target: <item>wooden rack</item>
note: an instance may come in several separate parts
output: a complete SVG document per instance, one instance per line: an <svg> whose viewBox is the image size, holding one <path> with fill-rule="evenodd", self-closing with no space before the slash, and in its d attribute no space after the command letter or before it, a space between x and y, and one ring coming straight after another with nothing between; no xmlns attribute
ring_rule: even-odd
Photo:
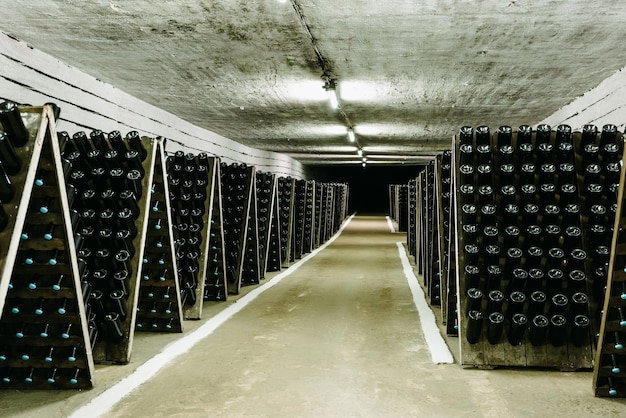
<svg viewBox="0 0 626 418"><path fill-rule="evenodd" d="M246 245L248 237L251 204L256 181L255 168L234 163L230 165L222 164L221 168L222 194L222 200L224 213L222 223L224 234L227 284L228 292L238 295L242 282L242 277L244 265Z"/></svg>
<svg viewBox="0 0 626 418"><path fill-rule="evenodd" d="M290 250L290 261L292 262L302 257L303 251L304 230L306 202L306 180L295 180L294 197L294 211L292 233L291 240L292 244Z"/></svg>
<svg viewBox="0 0 626 418"><path fill-rule="evenodd" d="M600 329L598 334L597 347L594 365L593 386L596 396L603 397L626 397L626 237L626 194L623 190L626 186L626 157L623 157L617 199L616 214L612 237L610 261L608 268L609 274L603 301L599 301L599 305L602 307Z"/></svg>
<svg viewBox="0 0 626 418"><path fill-rule="evenodd" d="M276 249L277 241L277 234L273 234L273 227L278 225L276 202L277 186L277 176L273 174L257 171L256 187L257 193L258 230L259 234L258 240L259 244L259 266L260 277L265 278L266 271L276 271L273 269L280 269L280 262L276 263L279 250Z"/></svg>
<svg viewBox="0 0 626 418"><path fill-rule="evenodd" d="M442 318L443 322L446 326L446 331L448 335L458 335L456 323L457 314L456 303L457 299L456 290L456 281L454 273L454 263L452 259L454 253L451 247L451 226L453 222L451 217L452 207L451 208L453 191L452 184L452 155L451 151L444 151L441 157L441 162L440 166L435 172L440 174L436 176L439 193L436 194L437 198L437 205L439 217L439 226L441 245L441 252L440 256L441 264L441 296Z"/></svg>
<svg viewBox="0 0 626 418"><path fill-rule="evenodd" d="M270 217L267 246L267 255L265 271L268 272L280 271L282 266L281 249L281 219L278 190L278 177L273 174L273 183L271 197L269 201L271 217Z"/></svg>
<svg viewBox="0 0 626 418"><path fill-rule="evenodd" d="M294 225L295 197L295 179L288 177L279 177L278 182L278 200L280 220L280 234L281 251L280 256L283 268L289 267L292 242L292 238Z"/></svg>
<svg viewBox="0 0 626 418"><path fill-rule="evenodd" d="M183 332L183 322L182 307L184 299L195 298L195 284L191 282L192 278L185 282L186 288L181 290L179 264L179 253L184 257L187 253L182 250L180 243L176 244L173 232L172 210L170 198L170 191L167 176L166 160L162 140L157 140L156 147L156 159L153 172L153 179L150 191L150 208L148 216L144 252L142 262L142 272L137 309L136 330L154 332ZM184 232L187 232L190 225L180 222L176 227L186 226ZM179 204L182 199L181 195L177 193L175 203ZM179 251L175 251L175 244L179 247ZM190 199L184 204L191 205ZM179 228L179 236L183 233Z"/></svg>
<svg viewBox="0 0 626 418"><path fill-rule="evenodd" d="M416 179L411 179L407 185L407 252L417 260L417 249L418 251L417 243L418 239L417 230L417 194Z"/></svg>
<svg viewBox="0 0 626 418"><path fill-rule="evenodd" d="M243 255L243 266L241 280L241 285L248 285L259 284L262 276L259 253L258 215L257 204L258 206L256 183L256 174L253 167L252 171L249 175L250 189L250 201L247 214L247 229Z"/></svg>
<svg viewBox="0 0 626 418"><path fill-rule="evenodd" d="M596 310L597 301L589 290L607 279L594 277L594 265L601 263L606 254L593 254L590 245L594 235L589 215L593 202L607 202L611 198L587 187L592 179L584 173L590 162L606 165L608 161L601 153L583 154L582 146L590 140L580 133L572 133L564 124L553 131L546 125L541 125L531 134L513 132L508 135L490 134L487 128L464 128L454 142L455 190L456 246L461 363L485 367L499 366L550 367L566 370L589 368L593 365L593 342L590 335L594 328L593 314ZM485 257L487 253L474 250L474 244L485 247L488 242L498 246L499 253L492 252L490 263ZM493 194L496 211L495 217L484 205L491 193L485 186L497 186ZM521 205L520 215L513 215L512 207L505 213L508 198ZM502 168L511 160L517 169L510 175ZM612 224L611 214L607 212L600 224ZM594 133L591 138L592 144L605 141ZM608 179L603 175L592 180L601 185ZM559 162L557 174L552 163L558 157L565 165ZM580 325L578 315L586 317L585 327ZM497 290L506 297L503 301L493 292ZM523 271L511 274L518 263ZM537 214L536 204L542 204L542 212ZM487 160L495 172L487 170ZM500 188L508 185L515 186L508 190ZM598 194L588 201L586 195ZM512 228L518 225L522 225L522 231ZM562 254L561 247L571 252ZM613 141L622 140L619 134ZM491 231L499 234L491 238ZM470 225L477 225L475 232Z"/></svg>
<svg viewBox="0 0 626 418"><path fill-rule="evenodd" d="M323 242L322 238L323 222L323 209L325 197L325 188L324 184L320 183L315 183L315 221L314 244L315 247L319 247Z"/></svg>
<svg viewBox="0 0 626 418"><path fill-rule="evenodd" d="M207 258L207 268L205 278L205 282L203 300L208 301L226 301L228 293L226 274L227 269L225 256L226 252L225 247L223 220L222 190L221 183L221 166L219 158L213 158L211 164L211 181L212 185L211 190L212 208L210 221Z"/></svg>
<svg viewBox="0 0 626 418"><path fill-rule="evenodd" d="M2 205L9 219L7 225L0 233L0 379L0 388L25 389L92 388L94 369L92 346L98 331L93 323L88 323L85 305L85 289L80 279L82 268L78 263L69 205L64 179L69 165L62 161L52 107L47 105L43 107L21 107L19 111L30 137L26 145L15 149L17 157L22 161L22 168L10 177L16 191L11 203Z"/></svg>
<svg viewBox="0 0 626 418"><path fill-rule="evenodd" d="M186 265L179 263L179 270L190 269L194 272L197 267L195 293L193 299L186 297L186 302L183 306L183 313L184 319L196 320L201 318L202 314L203 302L208 292L205 288L209 273L210 239L216 234L221 234L221 226L218 231L213 221L215 208L221 208L221 196L216 197L216 187L220 182L216 172L219 168L219 158L209 156L203 153L198 155L186 154L187 168L184 169L191 174L187 176L193 178L194 171L196 184L193 190L193 206L191 216L192 222L201 215L200 228L188 231L186 239L194 241L192 252L198 252L198 257L194 260L188 256ZM223 262L221 266L222 275L220 276L219 259L210 271L213 280L212 287L218 282L216 293L219 293L219 283L224 281L223 268ZM181 238L176 234L180 231L174 228L174 237L177 242ZM173 216L176 211L172 207ZM176 193L170 193L172 197ZM221 219L221 214L217 217Z"/></svg>
<svg viewBox="0 0 626 418"><path fill-rule="evenodd" d="M315 181L311 180L306 181L305 200L304 223L303 227L304 231L303 239L302 252L304 254L311 252L314 248L314 239L316 226L315 225L316 218L315 207L315 193L316 189L315 185Z"/></svg>

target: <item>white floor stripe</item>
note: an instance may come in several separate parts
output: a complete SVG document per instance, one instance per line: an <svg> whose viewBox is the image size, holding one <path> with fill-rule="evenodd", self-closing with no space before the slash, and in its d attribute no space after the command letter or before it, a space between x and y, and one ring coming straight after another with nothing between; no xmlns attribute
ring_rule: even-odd
<svg viewBox="0 0 626 418"><path fill-rule="evenodd" d="M283 272L277 275L264 284L254 289L220 312L194 331L169 344L158 354L141 365L131 374L97 396L89 402L72 413L68 418L81 418L86 417L93 418L102 416L123 398L127 396L135 389L147 381L165 366L190 349L201 340L207 337L221 325L241 310L253 300L266 291L294 272L301 266L333 242L341 233L354 217L352 214L343 224L337 233L325 243L291 266Z"/></svg>
<svg viewBox="0 0 626 418"><path fill-rule="evenodd" d="M420 285L407 256L402 242L396 242L405 275L412 293L414 302L417 308L423 333L432 358L433 363L437 364L446 363L454 363L454 359L448 347L439 330L433 313L426 301L425 295Z"/></svg>
<svg viewBox="0 0 626 418"><path fill-rule="evenodd" d="M388 225L389 228L392 233L394 233L396 232L392 221L390 217L388 216L386 216L387 221Z"/></svg>

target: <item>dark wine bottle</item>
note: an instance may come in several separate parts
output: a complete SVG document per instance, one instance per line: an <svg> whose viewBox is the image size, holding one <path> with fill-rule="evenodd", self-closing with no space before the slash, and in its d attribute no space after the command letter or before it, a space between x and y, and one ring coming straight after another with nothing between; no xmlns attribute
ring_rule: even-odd
<svg viewBox="0 0 626 418"><path fill-rule="evenodd" d="M471 311L480 311L481 307L483 294L481 290L477 288L470 288L467 292L467 296L466 309L467 315Z"/></svg>
<svg viewBox="0 0 626 418"><path fill-rule="evenodd" d="M29 137L29 133L20 114L20 112L16 104L9 101L0 103L0 123L2 126L3 130L8 136L12 142L14 147L21 147L27 144Z"/></svg>
<svg viewBox="0 0 626 418"><path fill-rule="evenodd" d="M117 342L121 342L124 337L124 333L122 329L121 319L119 314L115 312L110 312L104 315L104 324L106 332L107 338L111 341Z"/></svg>
<svg viewBox="0 0 626 418"><path fill-rule="evenodd" d="M567 325L567 321L565 316L561 314L555 314L550 318L549 333L549 341L552 346L558 347L563 345L565 341Z"/></svg>
<svg viewBox="0 0 626 418"><path fill-rule="evenodd" d="M8 203L14 198L15 194L15 188L11 180L6 172L4 168L4 164L0 160L0 204L4 203Z"/></svg>
<svg viewBox="0 0 626 418"><path fill-rule="evenodd" d="M510 293L508 300L507 313L506 311L508 317L511 318L517 313L522 313L526 297L524 293L520 291L514 291Z"/></svg>
<svg viewBox="0 0 626 418"><path fill-rule="evenodd" d="M546 316L542 315L536 315L532 320L530 325L529 334L529 340L533 346L540 346L546 344L546 340L549 323L550 322Z"/></svg>
<svg viewBox="0 0 626 418"><path fill-rule="evenodd" d="M488 315L487 332L487 339L489 343L493 345L497 344L500 340L504 327L504 320L505 318L503 314L499 312L493 312Z"/></svg>
<svg viewBox="0 0 626 418"><path fill-rule="evenodd" d="M459 139L461 144L467 144L472 145L473 143L473 128L470 126L463 126L459 131Z"/></svg>
<svg viewBox="0 0 626 418"><path fill-rule="evenodd" d="M514 346L521 344L526 330L528 319L524 314L518 313L514 314L511 320L507 337L510 344Z"/></svg>
<svg viewBox="0 0 626 418"><path fill-rule="evenodd" d="M479 311L473 310L468 312L467 328L466 333L466 339L469 344L475 344L479 341L482 331L482 324L483 314Z"/></svg>
<svg viewBox="0 0 626 418"><path fill-rule="evenodd" d="M0 162L4 167L4 169L7 174L12 176L17 174L21 170L22 164L21 160L18 156L13 146L6 133L0 132Z"/></svg>

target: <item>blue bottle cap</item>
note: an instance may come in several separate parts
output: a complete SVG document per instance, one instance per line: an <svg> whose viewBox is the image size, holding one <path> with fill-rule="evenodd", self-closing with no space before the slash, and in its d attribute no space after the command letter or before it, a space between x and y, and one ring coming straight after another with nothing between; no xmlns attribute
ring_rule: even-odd
<svg viewBox="0 0 626 418"><path fill-rule="evenodd" d="M69 356L67 360L70 362L74 362L76 361L76 357L72 356Z"/></svg>
<svg viewBox="0 0 626 418"><path fill-rule="evenodd" d="M53 236L53 235L49 233L45 233L43 237L44 237L44 239L49 241L52 240Z"/></svg>

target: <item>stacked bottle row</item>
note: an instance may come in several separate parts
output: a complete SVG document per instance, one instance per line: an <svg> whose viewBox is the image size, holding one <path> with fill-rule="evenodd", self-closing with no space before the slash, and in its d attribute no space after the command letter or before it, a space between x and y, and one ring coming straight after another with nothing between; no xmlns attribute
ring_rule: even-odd
<svg viewBox="0 0 626 418"><path fill-rule="evenodd" d="M591 326L588 285L597 286L597 282L607 280L597 275L605 271L608 260L608 247L604 245L606 225L612 224L614 204L615 165L619 160L621 153L614 126L606 126L598 139L591 127L586 127L580 141L575 141L570 126L560 125L554 133L548 125L539 125L534 132L529 126L520 126L515 134L509 126L501 126L493 137L486 126L477 127L475 134L471 127L462 128L459 136L457 182L458 186L459 250L463 257L460 265L461 305L465 350L485 352L485 345L472 349L476 343L521 345L532 346L570 347L568 354L571 367L589 367L589 334ZM563 365L562 351L557 349L546 358L547 365ZM483 360L487 363L502 361L506 364L524 365L525 359L491 359L487 353ZM589 234L589 247L584 246L583 234Z"/></svg>
<svg viewBox="0 0 626 418"><path fill-rule="evenodd" d="M149 210L138 301L136 310L137 314L135 329L139 331L166 332L182 332L182 307L188 300L190 305L195 305L198 270L197 261L199 252L194 252L196 244L196 235L203 228L197 222L202 219L202 214L195 216L186 212L181 213L180 207L188 210L197 209L203 201L202 197L194 199L194 184L181 190L177 181L184 170L191 165L186 163L184 154L170 163L169 169L176 174L170 177L166 176L167 169L162 141L158 140L152 181L149 193ZM196 175L195 171L189 170L187 178ZM174 227L178 233L175 241L173 231ZM183 276L184 288L180 285Z"/></svg>
<svg viewBox="0 0 626 418"><path fill-rule="evenodd" d="M64 180L76 165L66 159L62 160L54 126L52 106L19 109L12 103L0 103L0 120L3 130L0 134L0 187L2 194L2 224L0 230L0 271L2 279L0 283L0 388L44 389L49 388L90 388L93 384L93 365L92 348L100 332L93 319L94 311L88 302L92 285L86 281L79 282L79 277L87 274L85 261L78 262L74 248L82 248L85 241L81 235L71 233L71 223L79 223L79 214L74 211L70 220L69 204L77 197L74 188L66 200Z"/></svg>
<svg viewBox="0 0 626 418"><path fill-rule="evenodd" d="M256 187L258 203L257 207L258 215L259 251L259 263L261 267L261 274L264 279L266 272L280 271L281 266L279 232L278 225L277 186L277 178L274 174L257 171Z"/></svg>
<svg viewBox="0 0 626 418"><path fill-rule="evenodd" d="M343 221L348 216L348 185L345 183L331 183L330 186L332 189L333 201L334 205L330 216L332 219L332 226L331 235L337 232Z"/></svg>
<svg viewBox="0 0 626 418"><path fill-rule="evenodd" d="M140 243L146 204L148 197L147 178L151 176L152 163L143 140L135 131L129 132L124 138L118 130L106 134L98 129L88 135L81 130L70 137L66 132L59 132L59 139L63 158L72 165L66 178L68 194L72 216L76 219L71 223L78 238L76 242L79 265L83 266L81 277L91 287L87 309L91 314L88 320L97 324L99 337L94 352L95 362L128 362L130 355L130 341L135 317L136 279L141 269L139 261L144 255Z"/></svg>
<svg viewBox="0 0 626 418"><path fill-rule="evenodd" d="M440 223L439 221L442 246L441 253L442 261L441 266L442 294L442 309L443 321L446 326L447 335L458 336L457 309L457 291L455 269L456 259L452 252L451 244L453 231L452 225L451 210L453 189L452 182L452 155L451 151L444 151L441 157L440 169L436 171L440 174L437 176L440 193L437 194Z"/></svg>
<svg viewBox="0 0 626 418"><path fill-rule="evenodd" d="M299 259L305 254L311 252L314 247L314 238L316 234L316 223L315 200L316 187L314 181L300 180L295 181L294 200L293 231L291 239L293 244L291 246L291 261Z"/></svg>
<svg viewBox="0 0 626 418"><path fill-rule="evenodd" d="M440 214L438 202L438 196L440 192L438 189L438 184L435 180L435 163L440 164L440 159L432 160L420 174L422 185L422 193L423 201L421 207L421 217L423 226L422 237L425 262L424 271L424 284L427 290L430 304L438 306L441 304L441 239L439 219Z"/></svg>
<svg viewBox="0 0 626 418"><path fill-rule="evenodd" d="M594 388L596 396L626 397L626 334L626 255L624 226L626 226L626 217L624 187L626 179L624 173L624 162L622 159L622 168L619 186L618 204L616 210L615 230L611 244L610 267L610 276L607 281L603 298L599 303L601 319L600 329L597 335L597 347L594 368Z"/></svg>
<svg viewBox="0 0 626 418"><path fill-rule="evenodd" d="M305 185L304 198L304 204L305 208L304 211L303 228L302 253L305 254L310 252L316 247L314 238L316 234L317 225L316 222L315 201L316 183L314 180L307 180Z"/></svg>
<svg viewBox="0 0 626 418"><path fill-rule="evenodd" d="M417 198L418 186L418 179L416 178L409 181L406 188L407 194L407 249L409 254L417 261L418 259L418 228L419 228L417 216L418 208L417 206L418 202ZM390 206L394 204L390 202Z"/></svg>
<svg viewBox="0 0 626 418"><path fill-rule="evenodd" d="M292 230L294 222L295 200L293 197L295 194L295 179L288 177L280 177L278 180L278 198L279 214L280 221L279 225L280 229L280 257L283 267L289 267L290 259L292 240Z"/></svg>
<svg viewBox="0 0 626 418"><path fill-rule="evenodd" d="M389 203L390 207L389 214L390 218L396 222L398 226L398 232L406 232L408 228L408 200L407 185L403 184L393 184L389 186Z"/></svg>
<svg viewBox="0 0 626 418"><path fill-rule="evenodd" d="M295 180L295 187L293 196L294 202L294 213L292 233L291 239L292 243L290 250L290 261L292 262L302 257L303 251L303 244L305 227L306 195L307 182L304 180ZM311 226L309 223L308 227L310 230Z"/></svg>
<svg viewBox="0 0 626 418"><path fill-rule="evenodd" d="M255 181L254 167L249 167L244 164L234 163L230 165L221 162L221 178L223 213L222 225L224 233L227 285L229 293L238 294L242 281L244 262L247 255L246 248L248 233L253 188Z"/></svg>

